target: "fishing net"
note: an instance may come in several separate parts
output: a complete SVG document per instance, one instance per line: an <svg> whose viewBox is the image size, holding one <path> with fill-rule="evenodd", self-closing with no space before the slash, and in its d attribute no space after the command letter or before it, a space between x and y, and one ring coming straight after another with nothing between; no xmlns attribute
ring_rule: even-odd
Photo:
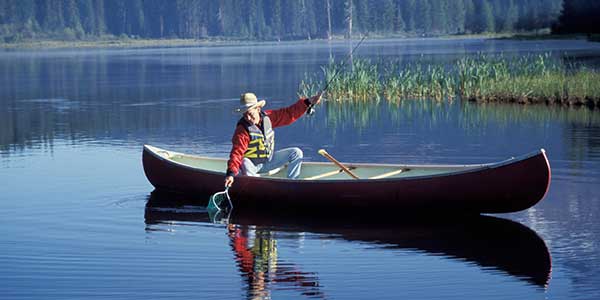
<svg viewBox="0 0 600 300"><path fill-rule="evenodd" d="M207 209L210 213L210 211L217 212L226 209L227 207L232 208L233 208L233 206L230 198L228 192L228 187L222 192L220 192L216 193L210 197L207 207Z"/></svg>
<svg viewBox="0 0 600 300"><path fill-rule="evenodd" d="M208 215L211 222L217 224L229 224L229 220L231 215L231 210L208 210Z"/></svg>

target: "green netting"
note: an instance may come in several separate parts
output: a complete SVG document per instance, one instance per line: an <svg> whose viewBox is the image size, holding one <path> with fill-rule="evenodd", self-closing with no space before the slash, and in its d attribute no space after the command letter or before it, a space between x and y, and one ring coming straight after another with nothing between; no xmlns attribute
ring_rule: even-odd
<svg viewBox="0 0 600 300"><path fill-rule="evenodd" d="M207 208L208 211L220 211L226 209L228 206L230 209L234 207L233 206L230 199L228 192L228 188L224 188L226 189L222 192L220 192L216 193L210 197Z"/></svg>

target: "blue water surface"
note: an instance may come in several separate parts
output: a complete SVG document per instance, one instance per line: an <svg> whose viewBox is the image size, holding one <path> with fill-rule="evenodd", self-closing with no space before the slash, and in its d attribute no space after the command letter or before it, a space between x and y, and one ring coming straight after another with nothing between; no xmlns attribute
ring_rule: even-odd
<svg viewBox="0 0 600 300"><path fill-rule="evenodd" d="M214 223L198 200L157 193L145 178L141 163L142 145L149 144L175 151L226 158L231 145L230 140L238 116L232 113L240 93L253 90L271 109L294 103L300 82L308 74L317 74L330 59L342 60L353 46L349 42L308 42L184 48L11 51L0 52L0 287L1 299L177 299L306 299L600 299L600 229L597 221L600 210L600 113L595 109L435 101L374 102L364 105L324 101L315 114L277 131L277 147L301 146L308 161L325 161L315 152L322 147L341 161L389 163L453 164L493 162L545 148L552 168L551 188L543 201L526 211L465 220L450 215L450 222L436 223L376 219L377 212L365 212L364 218L333 214L328 216L292 216L269 212L237 212L228 223ZM407 61L426 60L447 63L464 56L485 53L517 56L550 52L555 60L578 60L597 68L600 45L583 41L526 41L463 39L418 39L410 40L366 40L353 57Z"/></svg>

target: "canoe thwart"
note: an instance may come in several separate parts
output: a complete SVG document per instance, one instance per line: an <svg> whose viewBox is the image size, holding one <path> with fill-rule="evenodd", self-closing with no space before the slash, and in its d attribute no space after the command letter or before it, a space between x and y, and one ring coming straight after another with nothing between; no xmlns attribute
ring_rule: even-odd
<svg viewBox="0 0 600 300"><path fill-rule="evenodd" d="M389 172L379 175L371 177L368 178L370 179L380 179L396 175L409 170L411 169L400 169L398 170L397 170Z"/></svg>
<svg viewBox="0 0 600 300"><path fill-rule="evenodd" d="M305 178L303 179L306 180L314 180L323 178L331 176L344 172L344 170L343 169L339 169L337 170L331 171ZM356 167L350 167L347 169L352 170L356 169Z"/></svg>

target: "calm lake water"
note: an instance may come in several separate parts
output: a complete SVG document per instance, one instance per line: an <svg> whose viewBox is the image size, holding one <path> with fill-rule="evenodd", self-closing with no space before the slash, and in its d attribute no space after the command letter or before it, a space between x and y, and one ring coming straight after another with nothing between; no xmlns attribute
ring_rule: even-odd
<svg viewBox="0 0 600 300"><path fill-rule="evenodd" d="M234 212L230 224L213 223L198 200L155 193L142 172L141 157L143 143L183 152L226 157L230 148L230 140L237 117L231 113L241 92L253 91L273 108L294 103L300 80L333 58L341 60L353 46L347 43L305 42L295 43L165 49L21 51L0 52L0 298L5 299L191 299L306 299L600 299L600 111L554 107L413 101L350 106L326 101L314 116L277 130L278 147L297 146L304 150L306 161L325 161L315 152L322 147L342 161L393 163L480 163L497 161L543 148L547 150L553 174L547 198L527 211L465 220L459 217L439 223L374 219L378 211L365 212L365 217L325 216L293 216L264 212ZM556 59L580 62L598 68L600 45L581 41L434 40L366 41L353 57L410 61L419 59L446 62L479 52L518 55L551 51Z"/></svg>

